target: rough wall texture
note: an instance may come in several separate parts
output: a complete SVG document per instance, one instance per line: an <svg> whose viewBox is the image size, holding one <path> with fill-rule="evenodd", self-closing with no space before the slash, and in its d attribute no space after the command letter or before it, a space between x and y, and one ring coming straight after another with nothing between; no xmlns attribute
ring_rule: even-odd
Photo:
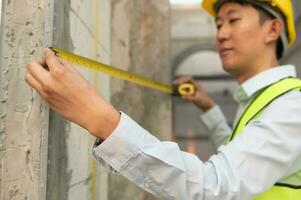
<svg viewBox="0 0 301 200"><path fill-rule="evenodd" d="M2 29L3 33L1 40L1 66L1 76L0 99L1 103L0 126L0 157L1 161L0 200L7 200L11 199L18 200L25 199L32 200L45 199L47 155L48 123L48 108L41 100L39 96L25 83L24 79L26 68L26 64L29 60L38 56L42 51L43 47L49 45L52 29L47 13L51 12L51 3L47 0L39 0L25 1L21 0L11 1L8 0L3 2L4 8Z"/></svg>
<svg viewBox="0 0 301 200"><path fill-rule="evenodd" d="M56 4L60 5L55 14L55 36L54 44L79 54L108 63L112 60L112 65L141 74L158 81L168 82L169 20L169 1L156 0L150 1L97 1L86 2L75 0L62 2L57 0ZM113 176L108 177L107 173L100 167L96 167L87 153L93 141L83 130L71 123L66 124L56 116L52 114L50 123L50 143L49 152L50 162L48 177L48 199L99 199L103 200L108 199L112 200L119 199L153 199L153 197L143 192L132 184L122 178ZM112 80L89 71L80 69L84 76L96 86L106 99L111 100L116 107L132 116L146 128L162 139L169 139L171 123L170 118L170 97L160 92L142 88L116 79ZM107 86L112 82L111 87Z"/></svg>
<svg viewBox="0 0 301 200"><path fill-rule="evenodd" d="M67 147L67 137L66 130L68 130L68 122L64 120L61 116L50 110L49 121L49 134L48 157L47 186L47 200L67 200L68 198L69 186L72 173L72 170L68 169L67 162L68 162ZM61 48L72 50L72 42L70 38L69 13L70 7L70 0L62 2L63 1L55 0L54 3L54 9L55 13L54 22L54 30L53 45L55 46L59 43Z"/></svg>
<svg viewBox="0 0 301 200"><path fill-rule="evenodd" d="M111 60L115 66L138 73L154 80L165 82L169 82L168 60L169 44L169 4L167 0L124 0L120 1L96 0L87 1L77 0L55 0L55 10L51 10L53 1L43 0L5 0L3 27L4 33L1 40L0 119L0 157L1 161L0 170L0 200L16 199L36 200L40 199L57 200L114 200L155 199L150 195L143 192L132 184L122 178L109 175L90 156L89 151L95 139L84 130L72 123L65 121L54 112L50 112L50 119L47 106L43 104L37 94L31 90L24 80L26 62L39 55L43 47L51 46L53 30L53 46L60 47L84 56L110 64ZM170 139L171 128L170 113L170 95L137 86L89 71L78 68L83 75L98 89L107 100L112 101L117 108L129 114L148 130L162 139ZM54 15L55 21L53 29L51 20Z"/></svg>
<svg viewBox="0 0 301 200"><path fill-rule="evenodd" d="M83 200L107 200L107 173L97 165L89 153L89 151L95 139L90 136L87 132L76 125L64 120L58 115L51 111L50 115L49 138L49 156L47 190L47 200ZM104 62L108 62L109 54L106 46L110 44L108 37L110 29L109 26L104 26L110 21L107 6L109 2L105 0L82 1L78 0L64 0L66 1L55 0L54 25L54 37L53 46L62 48L81 55L94 59L100 59ZM101 90L109 83L98 79L102 76L91 71L78 68L83 75L103 93L108 93ZM99 86L100 82L103 86Z"/></svg>
<svg viewBox="0 0 301 200"><path fill-rule="evenodd" d="M140 74L157 81L168 83L170 74L169 67L169 40L170 36L169 19L169 1L165 0L112 0L112 65ZM163 93L114 79L111 84L112 102L118 109L124 111L149 131L161 139L170 139L171 131L171 107L170 96ZM120 199L124 200L143 199L155 199L150 195L143 192L135 186L120 177L111 176L109 182L110 186L109 199Z"/></svg>

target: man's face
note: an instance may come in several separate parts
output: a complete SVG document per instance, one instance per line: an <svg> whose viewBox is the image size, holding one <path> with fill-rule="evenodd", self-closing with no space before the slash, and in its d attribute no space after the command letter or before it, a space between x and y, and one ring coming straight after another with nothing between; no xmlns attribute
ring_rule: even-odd
<svg viewBox="0 0 301 200"><path fill-rule="evenodd" d="M238 75L252 69L249 68L254 63L254 59L258 59L262 51L264 40L264 35L259 20L259 12L255 8L250 5L241 5L237 3L229 3L224 4L220 9L216 18L217 35L216 33L217 45L218 51L223 64L224 70L234 75Z"/></svg>

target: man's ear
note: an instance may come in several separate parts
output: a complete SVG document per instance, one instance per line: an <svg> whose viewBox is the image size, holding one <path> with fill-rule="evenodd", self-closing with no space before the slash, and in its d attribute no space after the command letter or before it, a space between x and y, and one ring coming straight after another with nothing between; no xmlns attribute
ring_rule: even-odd
<svg viewBox="0 0 301 200"><path fill-rule="evenodd" d="M277 19L273 19L273 20L268 21L266 25L267 27L267 31L265 37L265 43L277 42L277 41L279 38L283 29L283 22L281 20Z"/></svg>

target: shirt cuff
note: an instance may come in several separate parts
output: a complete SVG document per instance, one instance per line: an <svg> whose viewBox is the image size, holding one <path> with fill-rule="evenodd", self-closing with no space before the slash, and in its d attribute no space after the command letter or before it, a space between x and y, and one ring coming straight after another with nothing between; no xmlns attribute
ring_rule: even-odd
<svg viewBox="0 0 301 200"><path fill-rule="evenodd" d="M91 150L91 152L95 159L107 169L113 168L113 171L119 171L131 158L136 156L140 151L143 141L144 134L140 132L145 130L140 127L137 123L125 114L121 112L121 117L118 125L111 135L105 140L100 144L98 146L94 145Z"/></svg>
<svg viewBox="0 0 301 200"><path fill-rule="evenodd" d="M214 129L221 121L226 121L226 119L222 111L218 105L215 105L215 106L200 116L201 121L203 122L208 129L210 131Z"/></svg>

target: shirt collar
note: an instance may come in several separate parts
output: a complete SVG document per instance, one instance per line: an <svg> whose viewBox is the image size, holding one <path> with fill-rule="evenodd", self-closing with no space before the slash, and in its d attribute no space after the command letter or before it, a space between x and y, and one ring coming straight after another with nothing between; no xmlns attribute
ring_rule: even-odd
<svg viewBox="0 0 301 200"><path fill-rule="evenodd" d="M250 100L255 94L264 88L284 78L289 77L296 77L297 75L296 71L295 66L291 65L285 65L277 67L265 71L258 74L249 79L242 84L240 86L234 93L233 96L234 100L239 103L242 102Z"/></svg>

